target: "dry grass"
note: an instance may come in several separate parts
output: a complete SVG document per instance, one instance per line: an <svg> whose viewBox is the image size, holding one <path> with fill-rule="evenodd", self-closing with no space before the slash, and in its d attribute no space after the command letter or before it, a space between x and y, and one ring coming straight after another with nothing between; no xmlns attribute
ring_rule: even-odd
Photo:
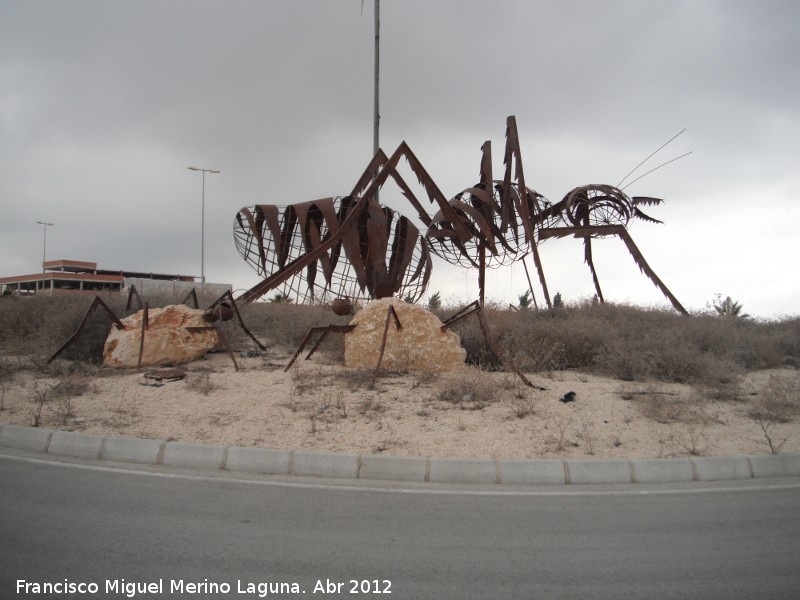
<svg viewBox="0 0 800 600"><path fill-rule="evenodd" d="M452 404L464 410L480 410L491 404L495 403L499 398L498 389L496 383L485 376L482 370L478 368L472 368L463 373L445 375L441 377L435 393L432 399Z"/></svg>
<svg viewBox="0 0 800 600"><path fill-rule="evenodd" d="M584 302L558 309L513 311L489 306L485 313L498 343L524 372L539 372L575 369L611 376L628 381L660 381L704 385L720 397L734 398L738 393L736 381L745 371L800 365L800 317L763 321L747 319L724 319L706 314L683 316L669 310ZM6 357L5 364L45 368L45 361L76 328L93 298L89 297L40 297L0 297L0 353ZM306 306L280 303L252 303L241 310L247 326L265 345L294 351L311 327L332 324L346 324L350 317L339 317L321 306ZM468 362L490 371L503 368L487 347L475 316L455 327L467 352ZM111 321L98 310L78 343L64 358L97 360ZM330 334L317 352L334 364L342 361L343 335ZM234 320L223 325L234 347L249 348L253 345ZM107 301L118 317L124 314L124 298L108 296ZM177 302L174 298L147 298L152 307ZM458 306L437 310L443 317L456 311Z"/></svg>
<svg viewBox="0 0 800 600"><path fill-rule="evenodd" d="M124 371L90 380L83 395L64 395L60 405L53 389L69 390L68 374L62 379L57 373L17 372L9 384L2 422L32 425L35 410L41 427L204 443L346 452L438 456L533 458L596 456L609 457L679 456L800 451L799 424L777 420L775 405L768 414L754 410L768 394L793 389L780 381L798 382L796 371L787 369L754 373L742 382L743 394L734 402L703 398L687 384L623 383L605 377L561 370L551 378L530 374L533 382L548 389L518 389L508 374L470 369L462 376L426 378L414 374L377 376L374 389L367 389L372 378L349 369L317 362L304 363L296 375L261 368L263 356L243 358L237 373L227 357L219 353L187 366L187 380L196 377L201 388L206 377L216 386L206 394L184 381L165 382L158 388L147 386L143 373ZM568 390L576 391L575 401L565 404L560 401ZM287 354L270 357L271 361L286 363ZM297 384L314 381L301 395ZM787 411L785 401L776 406Z"/></svg>
<svg viewBox="0 0 800 600"><path fill-rule="evenodd" d="M630 398L641 414L645 417L661 424L673 424L677 423L692 424L707 424L711 419L703 403L698 401L694 398L686 398L675 392L670 391L661 385L649 383L640 390L629 391L623 394L623 398Z"/></svg>
<svg viewBox="0 0 800 600"><path fill-rule="evenodd" d="M764 392L754 403L749 411L749 416L755 420L770 423L786 423L796 420L800 414L800 390L793 381L786 377L771 375L767 388Z"/></svg>
<svg viewBox="0 0 800 600"><path fill-rule="evenodd" d="M667 310L638 308L624 305L594 304L587 302L557 310L519 311L487 310L487 316L498 341L512 356L519 367L528 372L576 369L611 376L628 381L653 380L680 383L704 384L722 396L736 395L736 379L745 371L796 365L800 362L800 317L768 322L752 320L723 319L708 315L683 316ZM471 362L484 364L485 348L478 326L471 324L458 330Z"/></svg>
<svg viewBox="0 0 800 600"><path fill-rule="evenodd" d="M359 427L368 426L368 451L414 452L398 423L405 420L436 444L442 428L462 446L458 451L467 455L487 426L499 437L526 438L527 447L514 451L527 456L624 455L640 443L630 429L643 421L652 427L656 454L664 456L700 455L726 451L719 438L726 425L718 415L723 414L737 434L765 452L795 451L794 432L800 411L794 366L800 362L800 318L768 322L715 318L707 315L681 316L668 311L586 303L552 311L487 309L487 318L499 345L547 391L530 390L511 374L494 372L502 367L487 347L476 318L468 319L456 329L474 367L459 375L404 374L342 368L343 336L332 333L308 363L301 357L288 375L282 373L286 361L310 327L348 321L322 308L258 302L243 309L246 324L269 350L242 356L243 380L262 375L272 381L289 380L292 386L275 403L278 416L260 417L262 424L255 438L269 444L280 427L300 426L292 443L306 448L365 435ZM59 360L49 366L45 360L75 329L92 298L0 298L0 408L5 421L68 428L80 427L74 419L109 376L109 370L73 360ZM185 383L170 383L188 392L193 407L236 393L227 356L225 360L198 361L189 367ZM154 391L137 383L109 400L108 413L96 419L113 432L147 436L147 399ZM214 429L227 430L236 444L253 411L261 410L253 403L233 423L219 407L196 423L197 440L213 440ZM599 377L612 377L627 383L611 383L609 392L624 408L612 417L594 412L591 390L577 387ZM77 348L71 359L91 354L88 349L102 343L108 324L101 319L85 333L86 352ZM235 347L241 352L254 346L235 324L227 323ZM181 423L196 419L183 404L167 417ZM558 402L566 391L578 388L577 402L566 405ZM765 367L775 371L754 386L751 375ZM181 436L164 427L163 438ZM110 377L131 377L123 371ZM456 309L440 311L444 317Z"/></svg>

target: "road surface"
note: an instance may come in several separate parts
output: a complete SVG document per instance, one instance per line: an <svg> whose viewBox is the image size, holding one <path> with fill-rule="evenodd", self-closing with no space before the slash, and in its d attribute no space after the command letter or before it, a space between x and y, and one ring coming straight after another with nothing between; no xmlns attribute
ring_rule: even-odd
<svg viewBox="0 0 800 600"><path fill-rule="evenodd" d="M221 473L203 474L63 459L0 449L0 598L237 598L359 597L456 599L545 598L725 598L800 598L800 482L791 479L666 486L558 486L527 488L360 484L291 478L250 477ZM97 593L35 594L33 585L97 585Z"/></svg>

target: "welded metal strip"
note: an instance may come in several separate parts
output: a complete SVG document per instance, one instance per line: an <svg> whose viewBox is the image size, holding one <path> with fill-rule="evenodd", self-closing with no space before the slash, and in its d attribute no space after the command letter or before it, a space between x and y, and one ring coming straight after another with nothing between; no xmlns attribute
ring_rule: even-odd
<svg viewBox="0 0 800 600"><path fill-rule="evenodd" d="M83 330L88 320L98 307L103 308L113 321L113 325L119 330L125 329L124 325L103 300L98 295L94 299L77 328L72 334L47 361L48 364L54 360L67 348L76 341L80 334Z"/></svg>
<svg viewBox="0 0 800 600"><path fill-rule="evenodd" d="M368 202L363 198L356 201L341 224L338 236L332 236L311 253L300 256L289 263L277 273L261 281L239 296L236 300L248 303L253 302L303 269L307 263L317 259L320 254L338 243L343 243L342 235L348 232L349 228L354 226Z"/></svg>
<svg viewBox="0 0 800 600"><path fill-rule="evenodd" d="M312 327L306 334L284 370L284 372L287 372L314 334L325 332L335 332L346 333L351 331L357 326L353 325L328 325L330 326L316 327Z"/></svg>
<svg viewBox="0 0 800 600"><path fill-rule="evenodd" d="M375 369L376 374L380 370L385 350L389 327L393 317L395 324L397 330L402 330L402 325L396 312L392 304L388 308L387 313L378 360Z"/></svg>

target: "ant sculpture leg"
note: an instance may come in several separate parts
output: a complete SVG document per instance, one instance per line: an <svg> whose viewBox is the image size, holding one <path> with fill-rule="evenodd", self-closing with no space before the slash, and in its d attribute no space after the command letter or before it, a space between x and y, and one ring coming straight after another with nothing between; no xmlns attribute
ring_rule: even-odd
<svg viewBox="0 0 800 600"><path fill-rule="evenodd" d="M318 347L330 332L341 333L348 333L356 327L353 325L329 325L310 328L285 368L283 368L286 373L315 334L321 334L305 358L306 360L310 359Z"/></svg>
<svg viewBox="0 0 800 600"><path fill-rule="evenodd" d="M641 271L649 278L671 303L676 310L683 314L689 313L655 273L646 261L625 227L621 225L608 225L606 226L568 227L542 228L539 232L539 239L542 240L554 237L559 238L571 236L584 238L585 252L585 259L591 271L596 291L601 302L604 301L597 274L592 260L591 237L601 237L614 234L622 239L635 262Z"/></svg>
<svg viewBox="0 0 800 600"><path fill-rule="evenodd" d="M445 320L442 326L442 330L451 328L459 322L475 314L477 314L481 331L486 341L490 351L494 354L501 363L507 364L511 369L523 382L526 386L544 391L545 388L537 386L530 382L526 377L516 366L511 358L507 356L503 357L503 353L496 343L492 335L480 301L476 300L458 311Z"/></svg>
<svg viewBox="0 0 800 600"><path fill-rule="evenodd" d="M577 187L571 191L558 203L549 207L544 222L546 226L538 228L538 242L553 237L559 238L571 236L584 239L584 258L591 272L596 292L601 303L604 299L593 261L591 245L591 237L617 236L622 239L637 266L669 300L679 313L688 314L686 310L655 273L646 261L627 230L628 222L634 218L654 223L663 223L647 215L638 206L643 205L660 205L664 200L648 197L629 197L620 189L610 185L597 184Z"/></svg>
<svg viewBox="0 0 800 600"><path fill-rule="evenodd" d="M95 298L75 331L62 345L48 360L48 364L52 362L68 347L77 340L90 318L97 308L102 308L111 318L114 326L121 330L125 328L123 324L119 319L103 300L99 296L95 296Z"/></svg>
<svg viewBox="0 0 800 600"><path fill-rule="evenodd" d="M205 310L204 318L210 322L214 322L218 320L225 321L229 320L235 317L239 325L248 336L263 352L267 349L246 326L236 303L230 290L227 290ZM195 305L197 301L194 288L190 294L194 296ZM190 298L187 295L186 299Z"/></svg>
<svg viewBox="0 0 800 600"><path fill-rule="evenodd" d="M255 343L262 350L266 349L245 325L237 306L230 291L226 292L211 304L204 314L204 319L210 324L219 320L226 321L235 317L243 330ZM87 325L89 320L98 308L103 309L113 321L113 326L120 330L125 329L124 325L112 310L100 297L96 296L75 331L49 359L48 363L52 362L77 340ZM144 346L144 340L149 322L149 306L147 302L142 300L141 296L135 286L131 286L128 297L126 310L130 310L134 300L139 304L139 309L143 311L142 326L138 365L140 369ZM235 359L224 334L218 327L210 325L205 327L191 327L189 331L215 330L231 356L238 371ZM193 288L184 299L182 304L191 299L197 308L197 293Z"/></svg>
<svg viewBox="0 0 800 600"><path fill-rule="evenodd" d="M310 359L327 335L332 332L345 334L354 330L357 325L350 324L348 325L331 325L311 328L303 339L284 370L286 373L305 347L317 332L321 334L312 347L308 354L306 355L305 360ZM388 309L383 332L382 341L377 364L374 370L375 375L380 370L385 350L389 328L393 319L397 331L403 328L396 311L391 304Z"/></svg>

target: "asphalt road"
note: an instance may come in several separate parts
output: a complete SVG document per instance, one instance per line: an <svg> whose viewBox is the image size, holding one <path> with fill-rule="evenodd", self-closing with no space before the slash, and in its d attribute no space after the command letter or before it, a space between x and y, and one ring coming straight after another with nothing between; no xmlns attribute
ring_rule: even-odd
<svg viewBox="0 0 800 600"><path fill-rule="evenodd" d="M739 482L718 485L591 487L558 486L499 493L496 488L409 486L379 489L337 485L291 485L298 479L185 474L161 468L120 469L86 461L41 460L0 451L0 598L197 598L388 597L384 594L350 594L353 579L367 590L391 591L390 598L480 599L507 598L725 598L800 598L800 486L796 480ZM46 595L18 592L18 580L34 583L97 583L99 593ZM161 592L126 594L122 585L106 594L106 581L124 580L127 585L162 582ZM231 586L210 594L187 594L187 582L215 584ZM297 583L298 595L278 594L257 583ZM171 589L171 584L184 581L184 594Z"/></svg>

